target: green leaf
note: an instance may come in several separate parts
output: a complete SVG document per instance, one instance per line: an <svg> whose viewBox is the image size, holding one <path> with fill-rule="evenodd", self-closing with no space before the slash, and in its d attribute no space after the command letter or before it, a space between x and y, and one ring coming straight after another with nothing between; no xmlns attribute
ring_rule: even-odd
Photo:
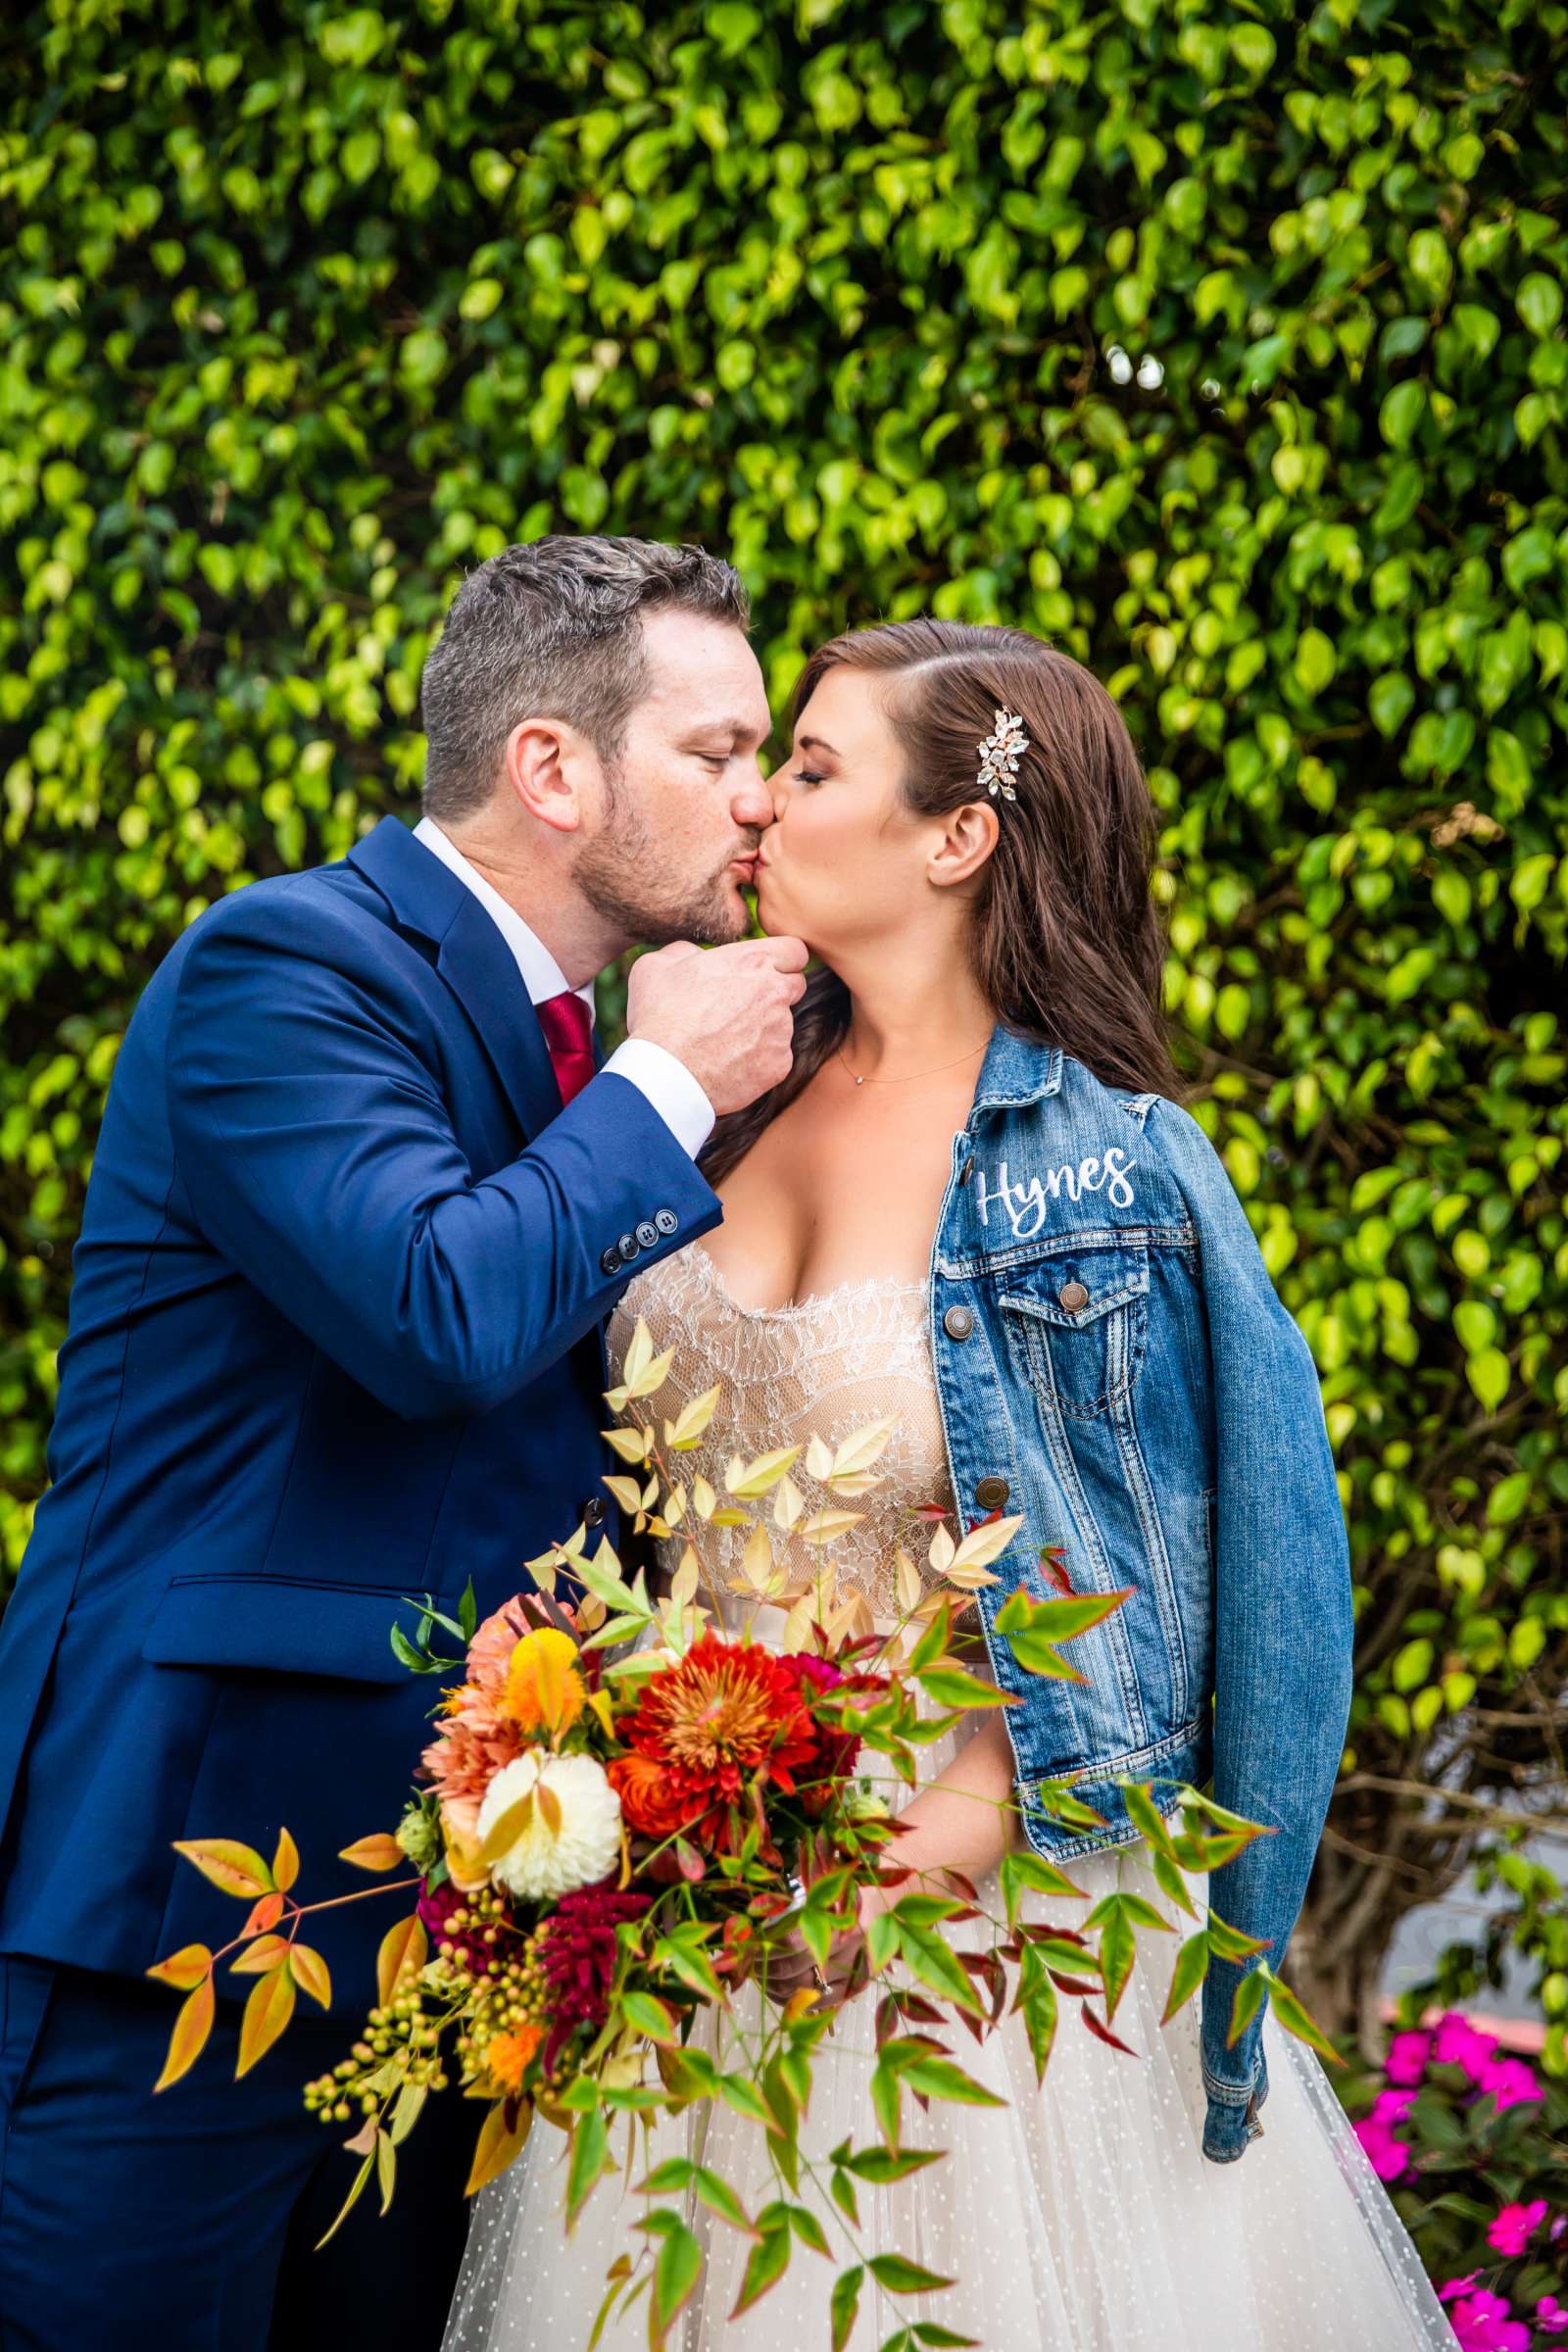
<svg viewBox="0 0 1568 2352"><path fill-rule="evenodd" d="M893 2294L920 2293L952 2285L955 2281L898 2254L890 2253L870 2256L866 2266L884 2289Z"/></svg>
<svg viewBox="0 0 1568 2352"><path fill-rule="evenodd" d="M840 2274L834 2283L830 2304L831 2331L831 2352L843 2352L850 2339L858 2314L860 2289L864 2274L863 2265L857 2264Z"/></svg>

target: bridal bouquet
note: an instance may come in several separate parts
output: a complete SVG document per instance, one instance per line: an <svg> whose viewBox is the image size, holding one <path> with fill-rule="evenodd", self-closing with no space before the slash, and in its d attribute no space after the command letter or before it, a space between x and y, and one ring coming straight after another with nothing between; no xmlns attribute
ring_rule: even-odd
<svg viewBox="0 0 1568 2352"><path fill-rule="evenodd" d="M928 1580L898 1554L899 1623L878 1632L860 1593L840 1590L831 1562L894 1425L730 1461L722 1493L679 1470L716 1411L716 1387L662 1424L646 1412L670 1367L640 1324L611 1403L619 1425L606 1436L626 1468L608 1480L634 1530L686 1544L667 1592L656 1598L604 1543L590 1557L584 1529L528 1563L536 1588L477 1625L470 1591L457 1619L423 1603L416 1638L392 1637L411 1671L463 1674L439 1702L417 1788L395 1832L365 1838L343 1859L396 1880L416 1898L380 1943L378 1998L352 2049L304 2097L360 2159L344 2213L374 2178L386 2210L402 2143L430 2094L454 2088L482 2105L469 2194L514 2161L537 2118L565 2134L567 2226L602 2177L630 2166L637 2238L612 2265L605 2307L645 2294L656 2346L695 2288L704 2255L689 2220L694 2199L752 2242L737 2313L760 2298L802 2244L826 2255L831 2225L857 2253L832 2287L832 2343L846 2342L865 2273L895 2298L949 2283L892 2250L858 2251L857 2185L893 2183L933 2159L900 2145L902 2099L1000 2103L958 2064L947 2034L956 2026L983 2039L1010 2006L1021 2014L1043 2079L1063 2000L1106 2042L1145 1931L1170 1932L1153 1905L1121 1891L1059 1926L1021 1916L1025 1891L1082 1903L1069 1877L1026 1846L1003 1855L994 1916L966 1879L901 1872L892 1796L916 1785L918 1753L971 1711L1009 1703L960 1653L956 1626L1021 1522L997 1515L957 1539L936 1518ZM160 2090L194 2064L213 2023L216 1965L257 1977L243 2017L237 2072L244 2074L288 2027L298 1990L329 2003L325 1966L300 1934L313 1908L293 1896L299 1858L285 1830L272 1862L229 1839L192 1840L177 1849L250 1910L240 1935L218 1952L192 1944L149 1972L185 1993ZM1218 1867L1259 1831L1186 1788L1168 1821L1141 1786L1126 1794L1158 1886L1196 1924L1175 1954L1167 2017L1199 1990L1210 1954L1239 1959L1260 1948L1194 1906L1185 1877ZM868 2104L881 2137L833 2149L826 2179L801 2159L800 2127L836 1992L880 1986ZM775 2195L751 2211L734 2184L691 2156L667 2159L635 2180L638 2140L654 2120L716 2101L759 2128ZM1065 1648L1127 1596L1075 1593L1050 1551L1037 1596L1019 1589L996 1619L1025 1671L1074 1677ZM1242 1983L1247 2017L1267 1996L1286 2027L1326 2047L1288 1989L1262 1964ZM1099 1818L1064 1780L1040 1793L1061 1821L1093 1826ZM886 1890L861 1946L856 1935L861 1889ZM739 1530L728 1572L711 1557L710 1529ZM943 1930L961 1921L991 1933L956 1949ZM764 1608L776 1629L767 1646L753 1637ZM464 1644L463 1658L438 1653L442 1634Z"/></svg>

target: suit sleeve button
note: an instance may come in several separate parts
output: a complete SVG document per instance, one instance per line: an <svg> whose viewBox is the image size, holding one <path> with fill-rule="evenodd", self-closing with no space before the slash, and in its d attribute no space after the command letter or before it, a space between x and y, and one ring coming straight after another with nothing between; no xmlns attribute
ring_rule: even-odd
<svg viewBox="0 0 1568 2352"><path fill-rule="evenodd" d="M603 1525L607 1515L607 1507L603 1498L596 1495L589 1498L582 1506L582 1519L585 1528L596 1529Z"/></svg>
<svg viewBox="0 0 1568 2352"><path fill-rule="evenodd" d="M655 1248L661 1239L659 1230L655 1223L646 1219L636 1226L636 1240L644 1250Z"/></svg>
<svg viewBox="0 0 1568 2352"><path fill-rule="evenodd" d="M966 1341L973 1332L975 1319L971 1309L965 1305L956 1304L947 1309L943 1317L943 1328L947 1335L955 1341Z"/></svg>
<svg viewBox="0 0 1568 2352"><path fill-rule="evenodd" d="M1009 1490L1008 1482L999 1476L989 1475L979 1480L974 1491L976 1504L988 1512L1000 1509L1008 1501Z"/></svg>
<svg viewBox="0 0 1568 2352"><path fill-rule="evenodd" d="M639 1243L634 1233L628 1231L619 1237L615 1246L622 1262L629 1262L639 1254Z"/></svg>
<svg viewBox="0 0 1568 2352"><path fill-rule="evenodd" d="M653 1221L659 1234L667 1238L677 1231L679 1221L675 1213L666 1207L657 1210Z"/></svg>
<svg viewBox="0 0 1568 2352"><path fill-rule="evenodd" d="M613 1246L602 1252L600 1263L602 1272L608 1277L615 1275L622 1269L623 1260L619 1252Z"/></svg>

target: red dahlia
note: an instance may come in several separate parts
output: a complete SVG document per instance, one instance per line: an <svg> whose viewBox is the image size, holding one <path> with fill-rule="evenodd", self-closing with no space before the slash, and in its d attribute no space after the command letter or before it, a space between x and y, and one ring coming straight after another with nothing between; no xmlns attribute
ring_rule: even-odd
<svg viewBox="0 0 1568 2352"><path fill-rule="evenodd" d="M634 1711L615 1725L632 1753L609 1767L630 1828L661 1838L682 1825L694 1836L717 1835L725 1812L738 1805L749 1783L769 1782L786 1794L795 1791L799 1768L815 1760L818 1742L791 1662L754 1643L730 1642L707 1632L683 1658L656 1675L643 1689Z"/></svg>

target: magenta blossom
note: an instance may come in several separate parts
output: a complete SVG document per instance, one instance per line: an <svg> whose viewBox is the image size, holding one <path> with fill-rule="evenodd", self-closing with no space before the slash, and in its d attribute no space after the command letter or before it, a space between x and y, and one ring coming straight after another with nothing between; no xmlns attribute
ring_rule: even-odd
<svg viewBox="0 0 1568 2352"><path fill-rule="evenodd" d="M1568 2331L1568 2308L1561 2304L1553 2294L1547 2293L1541 2298L1536 2307L1535 2318L1536 2327L1544 2332L1557 2333Z"/></svg>
<svg viewBox="0 0 1568 2352"><path fill-rule="evenodd" d="M1449 2315L1460 2352L1531 2352L1531 2332L1528 2325L1513 2318L1508 2300L1481 2287L1454 2303ZM1446 2299L1454 2286L1465 2282L1455 2281L1443 2291Z"/></svg>
<svg viewBox="0 0 1568 2352"><path fill-rule="evenodd" d="M1390 2043L1385 2066L1386 2079L1392 2084L1402 2087L1419 2085L1432 2048L1432 2034L1423 2032L1405 2031L1395 2034Z"/></svg>
<svg viewBox="0 0 1568 2352"><path fill-rule="evenodd" d="M1398 2180L1410 2167L1411 2151L1407 2144L1395 2137L1387 2122L1370 2115L1354 2125L1355 2133L1378 2179L1386 2184Z"/></svg>
<svg viewBox="0 0 1568 2352"><path fill-rule="evenodd" d="M1447 2012L1440 2019L1434 2038L1432 2055L1437 2063L1456 2065L1479 2084L1485 2069L1496 2059L1496 2036L1479 2031L1459 2012Z"/></svg>
<svg viewBox="0 0 1568 2352"><path fill-rule="evenodd" d="M1499 2112L1515 2105L1542 2101L1544 2094L1535 2073L1525 2061L1510 2056L1494 2058L1483 2068L1480 2080L1483 2093L1494 2097Z"/></svg>
<svg viewBox="0 0 1568 2352"><path fill-rule="evenodd" d="M1538 2198L1525 2203L1510 2203L1502 2206L1488 2230L1488 2243L1497 2253L1510 2257L1522 2255L1527 2242L1546 2216L1547 2204L1545 2198Z"/></svg>
<svg viewBox="0 0 1568 2352"><path fill-rule="evenodd" d="M1391 2128L1400 2122L1413 2106L1416 2094L1412 2088L1388 2088L1377 2094L1369 2119L1374 2124Z"/></svg>

